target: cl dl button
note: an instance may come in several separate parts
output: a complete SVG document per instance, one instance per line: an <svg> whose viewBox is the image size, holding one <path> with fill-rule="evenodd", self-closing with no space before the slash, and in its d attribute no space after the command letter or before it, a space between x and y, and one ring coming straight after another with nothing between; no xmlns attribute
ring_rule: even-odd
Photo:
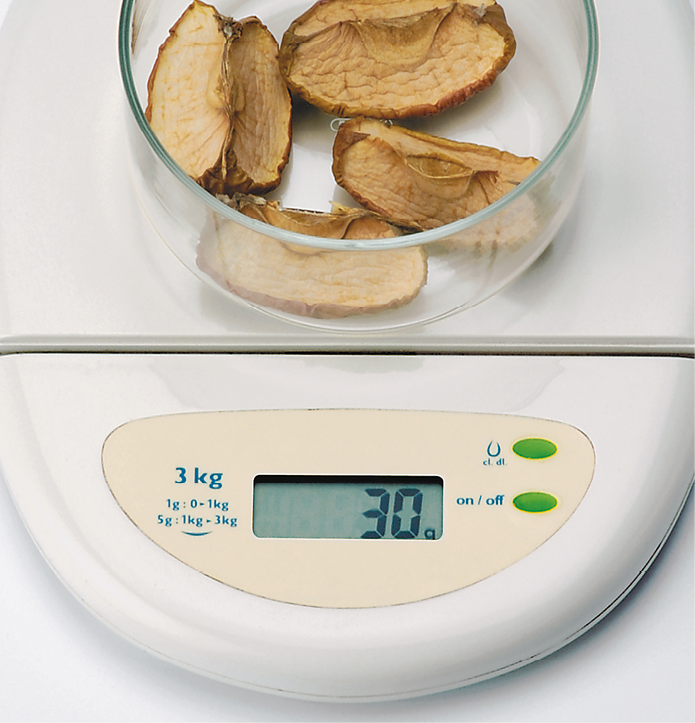
<svg viewBox="0 0 695 723"><path fill-rule="evenodd" d="M549 458L556 454L558 450L557 445L548 440L539 438L528 438L517 441L512 448L514 453L523 458L536 460Z"/></svg>

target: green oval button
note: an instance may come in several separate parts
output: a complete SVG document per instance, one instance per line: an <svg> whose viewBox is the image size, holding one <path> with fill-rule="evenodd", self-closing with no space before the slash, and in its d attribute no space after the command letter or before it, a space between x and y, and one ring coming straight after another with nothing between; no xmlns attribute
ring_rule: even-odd
<svg viewBox="0 0 695 723"><path fill-rule="evenodd" d="M549 511L555 508L558 504L557 498L549 494L541 492L527 492L516 496L513 500L513 505L518 509L525 512L534 513L540 513Z"/></svg>
<svg viewBox="0 0 695 723"><path fill-rule="evenodd" d="M546 439L534 438L528 438L516 442L513 446L514 453L521 457L528 459L545 459L555 455L558 449L554 443Z"/></svg>

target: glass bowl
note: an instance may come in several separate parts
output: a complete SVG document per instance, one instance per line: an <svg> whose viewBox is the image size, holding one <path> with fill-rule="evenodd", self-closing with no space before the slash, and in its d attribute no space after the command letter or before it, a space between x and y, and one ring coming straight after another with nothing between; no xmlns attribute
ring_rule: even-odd
<svg viewBox="0 0 695 723"><path fill-rule="evenodd" d="M430 116L386 122L454 141L484 145L540 161L535 169L501 198L473 214L438 227L388 238L322 238L274 226L247 216L198 184L174 161L151 128L146 117L149 79L161 45L191 0L124 0L121 8L119 46L121 72L129 107L129 137L135 193L158 234L191 272L231 300L297 324L333 331L381 332L430 322L483 302L518 278L552 241L574 202L581 178L591 98L598 66L597 18L593 0L503 0L501 4L517 41L513 59L492 85L455 107ZM333 203L353 208L361 205L335 182L332 172L333 141L344 120L294 98L291 153L279 186L266 197L286 208L330 213ZM218 0L212 3L219 13L238 19L257 16L279 43L291 22L314 4L305 0ZM414 254L424 260L424 283L406 298L388 286L403 258ZM360 287L346 302L340 296L346 283ZM241 269L242 282L228 270L232 267ZM292 290L283 285L288 275L293 275ZM251 281L243 276L250 269Z"/></svg>

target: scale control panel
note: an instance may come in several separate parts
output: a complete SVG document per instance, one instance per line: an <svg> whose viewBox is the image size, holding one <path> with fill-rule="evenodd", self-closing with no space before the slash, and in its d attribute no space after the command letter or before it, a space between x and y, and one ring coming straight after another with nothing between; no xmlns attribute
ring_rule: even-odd
<svg viewBox="0 0 695 723"><path fill-rule="evenodd" d="M517 416L455 412L346 409L206 412L170 415L132 421L116 429L104 443L102 458L105 478L120 508L147 537L181 562L227 585L260 596L289 603L334 608L376 607L413 602L467 587L513 564L540 547L566 523L586 493L593 478L595 459L592 443L580 430L561 422Z"/></svg>

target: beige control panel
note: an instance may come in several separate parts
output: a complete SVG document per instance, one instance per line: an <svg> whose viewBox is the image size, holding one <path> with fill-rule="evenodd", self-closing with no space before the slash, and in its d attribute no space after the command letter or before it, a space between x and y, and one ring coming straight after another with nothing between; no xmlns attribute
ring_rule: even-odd
<svg viewBox="0 0 695 723"><path fill-rule="evenodd" d="M372 607L407 603L447 593L471 585L517 562L543 544L565 524L586 494L594 473L595 457L592 444L581 431L564 423L517 416L447 412L342 409L205 412L137 419L116 429L103 444L103 467L106 480L121 509L147 537L181 562L227 585L259 596L295 604L329 607Z"/></svg>

